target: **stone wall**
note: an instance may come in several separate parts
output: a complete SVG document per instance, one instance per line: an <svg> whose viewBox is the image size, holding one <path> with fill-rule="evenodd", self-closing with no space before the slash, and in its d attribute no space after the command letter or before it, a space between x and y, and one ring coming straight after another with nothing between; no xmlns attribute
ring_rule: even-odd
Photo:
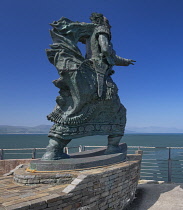
<svg viewBox="0 0 183 210"><path fill-rule="evenodd" d="M139 154L135 155L127 155L127 162L122 162L106 166L98 167L90 169L80 170L75 171L75 177L69 184L63 185L48 185L49 188L46 190L43 185L37 185L33 196L22 198L14 203L10 202L2 205L12 205L13 209L32 209L36 210L41 209L48 209L52 210L56 209L63 210L84 210L88 209L93 210L109 210L111 209L122 210L126 207L133 201L139 178L140 170L140 165L142 156ZM23 186L20 186L20 190L25 190ZM45 192L38 191L39 187ZM25 186L26 192L29 186ZM68 172L72 174L72 171Z"/></svg>
<svg viewBox="0 0 183 210"><path fill-rule="evenodd" d="M52 210L56 209L67 210L84 210L88 209L93 210L109 210L111 209L122 210L125 208L133 201L139 178L140 171L141 155L128 155L128 161L120 163L94 169L79 171L77 176L71 183L66 186L61 189L63 190L57 190L62 186L54 187L52 193L48 196L44 196L39 198L39 202L34 203L34 207L29 205L29 209L48 209ZM23 204L22 206L23 210L25 207Z"/></svg>
<svg viewBox="0 0 183 210"><path fill-rule="evenodd" d="M60 205L61 208L69 209L92 209L96 210L98 209L102 210L107 209L120 209L120 210L124 209L127 205L133 201L135 194L136 188L138 183L140 170L140 160L134 160L135 156L128 156L129 160L128 162L116 164L112 166L104 168L87 171L83 174L80 174L71 184L66 187L63 191L64 192L71 195L70 199L65 202L63 201ZM80 208L76 208L76 205L81 207Z"/></svg>

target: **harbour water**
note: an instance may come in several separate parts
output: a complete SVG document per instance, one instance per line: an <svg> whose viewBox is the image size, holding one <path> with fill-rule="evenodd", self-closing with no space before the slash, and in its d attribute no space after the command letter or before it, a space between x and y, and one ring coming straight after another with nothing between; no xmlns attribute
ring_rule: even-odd
<svg viewBox="0 0 183 210"><path fill-rule="evenodd" d="M156 134L152 133L154 134L125 134L121 141L122 142L126 142L128 146L146 146L167 147L182 147L183 145L183 134ZM42 148L46 147L49 141L49 139L46 134L1 134L0 137L0 149L21 148ZM90 137L86 137L78 139L74 139L67 145L71 147L73 146L84 145L90 145L88 146L97 145L106 146L107 144L107 136L88 136Z"/></svg>

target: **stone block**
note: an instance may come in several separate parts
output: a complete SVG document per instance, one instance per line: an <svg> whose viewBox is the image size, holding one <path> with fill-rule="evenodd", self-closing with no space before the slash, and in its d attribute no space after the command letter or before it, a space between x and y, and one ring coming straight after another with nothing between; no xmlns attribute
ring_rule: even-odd
<svg viewBox="0 0 183 210"><path fill-rule="evenodd" d="M99 183L94 183L93 188L95 189L99 189L101 186L101 184Z"/></svg>
<svg viewBox="0 0 183 210"><path fill-rule="evenodd" d="M29 203L27 202L21 202L23 203L15 204L10 206L6 206L6 208L0 206L0 209L4 210L2 209L6 210L4 209L9 210L16 210L14 209L21 210L25 210L29 209Z"/></svg>
<svg viewBox="0 0 183 210"><path fill-rule="evenodd" d="M77 178L75 179L70 183L73 185L77 185L84 180Z"/></svg>
<svg viewBox="0 0 183 210"><path fill-rule="evenodd" d="M107 202L105 201L103 202L98 204L99 209L101 209L101 207L105 206Z"/></svg>
<svg viewBox="0 0 183 210"><path fill-rule="evenodd" d="M77 194L79 195L74 195L71 199L73 200L71 201L77 200L82 197L82 194Z"/></svg>
<svg viewBox="0 0 183 210"><path fill-rule="evenodd" d="M67 193L69 193L74 190L76 186L75 185L71 185L71 184L67 186L62 192Z"/></svg>
<svg viewBox="0 0 183 210"><path fill-rule="evenodd" d="M107 197L109 195L109 191L105 191L107 192L103 192L101 195L101 197Z"/></svg>
<svg viewBox="0 0 183 210"><path fill-rule="evenodd" d="M24 184L28 184L28 180L24 179L26 180L22 179L18 179L17 182L20 183ZM15 181L16 181L16 180L15 179Z"/></svg>
<svg viewBox="0 0 183 210"><path fill-rule="evenodd" d="M57 208L63 210L63 208L69 206L70 205L74 205L74 203L63 203L59 205L58 204Z"/></svg>
<svg viewBox="0 0 183 210"><path fill-rule="evenodd" d="M59 201L62 199L62 196L57 194L51 194L49 195L41 198L49 204L50 203L51 203Z"/></svg>
<svg viewBox="0 0 183 210"><path fill-rule="evenodd" d="M57 173L55 176L55 178L73 178L73 174L66 173L62 174L63 173Z"/></svg>
<svg viewBox="0 0 183 210"><path fill-rule="evenodd" d="M57 184L70 184L72 180L73 179L68 178L62 179L63 178L59 179L56 179L55 182Z"/></svg>
<svg viewBox="0 0 183 210"><path fill-rule="evenodd" d="M81 190L86 188L87 186L87 182L86 184L82 184L76 185L76 190Z"/></svg>
<svg viewBox="0 0 183 210"><path fill-rule="evenodd" d="M93 203L88 204L90 205L83 206L77 210L98 210L99 209L97 205L97 202L93 202Z"/></svg>
<svg viewBox="0 0 183 210"><path fill-rule="evenodd" d="M52 184L56 182L56 180L50 179L40 179L40 182L38 183L43 184ZM35 180L34 179L34 181L35 181Z"/></svg>
<svg viewBox="0 0 183 210"><path fill-rule="evenodd" d="M90 198L88 198L88 199L83 201L83 205L87 205L96 201L98 201L100 196L98 195Z"/></svg>
<svg viewBox="0 0 183 210"><path fill-rule="evenodd" d="M48 203L48 207L51 207L49 208L57 206L63 203L63 201L61 200L59 200L54 202Z"/></svg>
<svg viewBox="0 0 183 210"><path fill-rule="evenodd" d="M47 207L46 203L45 205L44 205L37 207L39 206L32 208L29 209L31 210L40 210L48 208Z"/></svg>
<svg viewBox="0 0 183 210"><path fill-rule="evenodd" d="M100 210L107 210L108 208L108 204L105 205L101 207L100 206Z"/></svg>
<svg viewBox="0 0 183 210"><path fill-rule="evenodd" d="M87 185L87 187L92 187L93 186L93 182L88 182Z"/></svg>
<svg viewBox="0 0 183 210"><path fill-rule="evenodd" d="M74 205L74 209L79 209L77 208L81 207L81 202L78 202L74 203L73 207Z"/></svg>
<svg viewBox="0 0 183 210"><path fill-rule="evenodd" d="M116 179L118 176L117 174L114 174L110 176L109 179L110 180Z"/></svg>
<svg viewBox="0 0 183 210"><path fill-rule="evenodd" d="M102 176L104 178L109 176L108 172L104 172Z"/></svg>
<svg viewBox="0 0 183 210"><path fill-rule="evenodd" d="M77 178L82 180L86 178L88 176L84 174L80 174Z"/></svg>
<svg viewBox="0 0 183 210"><path fill-rule="evenodd" d="M72 205L69 205L65 207L64 206L63 210L71 210L72 209Z"/></svg>
<svg viewBox="0 0 183 210"><path fill-rule="evenodd" d="M47 207L47 203L39 198L37 199L31 200L29 201L30 205L30 209L44 209L42 208L43 206Z"/></svg>
<svg viewBox="0 0 183 210"><path fill-rule="evenodd" d="M115 188L111 190L110 193L113 194L117 192L118 190L118 188Z"/></svg>
<svg viewBox="0 0 183 210"><path fill-rule="evenodd" d="M36 180L30 180L32 179L28 180L28 184L39 184L40 182L41 181L34 179Z"/></svg>
<svg viewBox="0 0 183 210"><path fill-rule="evenodd" d="M57 209L58 210L57 206L58 208L57 204L56 206L48 207L47 206L46 210L56 210Z"/></svg>

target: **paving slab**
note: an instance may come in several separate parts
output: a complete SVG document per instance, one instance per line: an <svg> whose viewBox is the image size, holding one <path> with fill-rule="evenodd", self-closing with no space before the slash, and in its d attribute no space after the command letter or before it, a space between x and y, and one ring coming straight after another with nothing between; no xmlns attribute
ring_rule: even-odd
<svg viewBox="0 0 183 210"><path fill-rule="evenodd" d="M27 186L21 186L13 182L13 178L12 176L8 177L9 178L1 176L0 183L0 210L4 209L8 210L13 209L19 209L21 206L21 209L37 208L36 205L39 207L39 205L40 205L46 208L47 204L45 203L51 202L56 199L61 197L61 193L63 196L62 190L68 185L63 185L55 186L51 185Z"/></svg>
<svg viewBox="0 0 183 210"><path fill-rule="evenodd" d="M129 207L128 209L131 210L183 210L183 183L179 184L169 184L165 183L163 184L142 184L138 185L136 196L136 198L133 202Z"/></svg>

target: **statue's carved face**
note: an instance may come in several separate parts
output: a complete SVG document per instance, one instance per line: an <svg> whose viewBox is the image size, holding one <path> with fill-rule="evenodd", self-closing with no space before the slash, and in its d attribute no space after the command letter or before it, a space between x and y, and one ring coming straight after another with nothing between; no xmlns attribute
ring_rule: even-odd
<svg viewBox="0 0 183 210"><path fill-rule="evenodd" d="M92 23L99 24L104 24L104 20L103 16L104 18L103 14L97 13L92 13L90 17L90 21L91 19Z"/></svg>
<svg viewBox="0 0 183 210"><path fill-rule="evenodd" d="M110 23L109 25L109 21L105 16L103 17L105 25L110 29L111 27Z"/></svg>
<svg viewBox="0 0 183 210"><path fill-rule="evenodd" d="M111 28L111 24L110 26L108 19L104 16L102 15L104 14L96 13L92 13L90 17L90 19L92 22L93 23L100 25L104 25L110 29Z"/></svg>

